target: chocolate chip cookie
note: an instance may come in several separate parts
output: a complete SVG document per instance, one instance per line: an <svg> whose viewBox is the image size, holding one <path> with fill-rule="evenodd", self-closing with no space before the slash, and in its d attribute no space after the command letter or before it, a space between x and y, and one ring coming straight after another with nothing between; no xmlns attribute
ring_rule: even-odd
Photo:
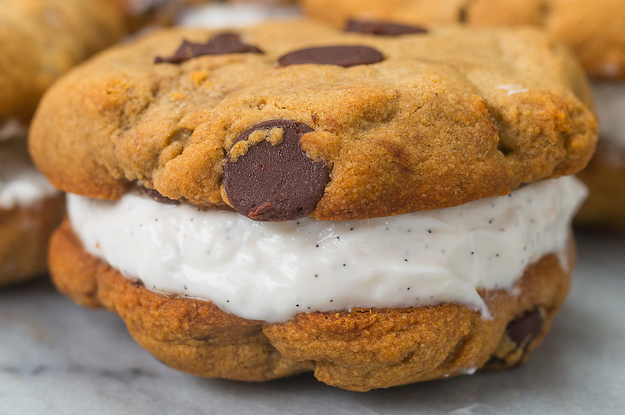
<svg viewBox="0 0 625 415"><path fill-rule="evenodd" d="M84 306L103 306L120 314L134 338L155 356L174 367L200 376L262 381L312 370L323 383L359 391L476 372L481 367L503 368L522 363L543 338L567 293L575 255L570 229L571 218L586 194L583 185L569 175L584 167L596 144L597 132L587 85L581 72L564 47L543 33L532 29L468 31L461 28L368 27L365 33L347 33L304 20L226 31L174 29L155 33L105 52L66 76L46 95L32 125L29 143L35 162L58 188L68 191L68 220L55 232L50 249L51 274L58 289Z"/></svg>

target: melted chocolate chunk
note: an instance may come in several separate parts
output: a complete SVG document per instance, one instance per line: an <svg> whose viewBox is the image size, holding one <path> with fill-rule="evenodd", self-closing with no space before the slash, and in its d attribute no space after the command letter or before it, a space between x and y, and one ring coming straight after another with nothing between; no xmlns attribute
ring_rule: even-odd
<svg viewBox="0 0 625 415"><path fill-rule="evenodd" d="M293 65L304 64L337 65L344 67L349 67L357 65L364 65L376 63L381 61L385 58L378 50L365 46L354 45L350 46L334 46L318 47L302 49L291 52L279 58L279 63L281 67Z"/></svg>
<svg viewBox="0 0 625 415"><path fill-rule="evenodd" d="M413 26L398 24L382 21L365 21L350 19L347 23L345 30L344 31L383 36L398 36L406 34L422 34L427 33L427 29L417 26Z"/></svg>
<svg viewBox="0 0 625 415"><path fill-rule="evenodd" d="M222 33L212 37L206 44L194 43L184 40L178 50L171 57L155 57L155 63L162 63L164 62L178 64L190 59L206 55L238 54L249 53L263 53L262 49L240 42L240 35L235 33Z"/></svg>
<svg viewBox="0 0 625 415"><path fill-rule="evenodd" d="M179 204L180 202L176 200L171 199L165 196L164 196L157 191L156 190L147 188L141 185L138 185L139 188L143 193L159 203L170 204Z"/></svg>
<svg viewBox="0 0 625 415"><path fill-rule="evenodd" d="M258 221L281 221L292 220L307 216L312 213L324 193L325 187L329 180L329 170L323 163L314 161L306 156L300 147L300 137L313 130L305 124L288 120L277 119L257 124L242 134L234 143L245 140L255 131L283 128L283 139L278 145L272 145L267 139L251 146L246 153L233 162L228 155L224 168L223 186L230 203L238 213Z"/></svg>
<svg viewBox="0 0 625 415"><path fill-rule="evenodd" d="M145 285L143 281L139 280L130 280L130 282L133 286L138 287L144 287Z"/></svg>
<svg viewBox="0 0 625 415"><path fill-rule="evenodd" d="M509 323L506 330L509 338L516 344L521 345L529 342L538 336L541 332L544 320L541 314L538 310L525 312L523 315Z"/></svg>

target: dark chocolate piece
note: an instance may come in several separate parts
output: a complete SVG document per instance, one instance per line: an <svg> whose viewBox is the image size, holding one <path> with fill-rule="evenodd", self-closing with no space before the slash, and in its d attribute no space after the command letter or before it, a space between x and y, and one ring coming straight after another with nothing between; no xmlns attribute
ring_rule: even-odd
<svg viewBox="0 0 625 415"><path fill-rule="evenodd" d="M293 65L304 64L337 65L344 67L349 67L357 65L363 65L377 63L384 59L383 55L377 50L367 46L352 45L348 46L330 46L309 48L297 50L289 53L279 58L279 63L281 67Z"/></svg>
<svg viewBox="0 0 625 415"><path fill-rule="evenodd" d="M509 338L516 344L521 345L528 343L535 338L541 333L544 321L544 320L539 310L533 310L525 313L521 316L509 323L506 330Z"/></svg>
<svg viewBox="0 0 625 415"><path fill-rule="evenodd" d="M426 34L428 30L422 27L405 25L382 21L366 21L351 19L349 19L344 31L383 36L398 36L408 34Z"/></svg>
<svg viewBox="0 0 625 415"><path fill-rule="evenodd" d="M279 144L273 145L266 140L251 146L246 153L234 161L228 156L224 167L223 186L230 203L238 213L258 221L281 221L292 220L307 216L312 213L323 194L329 179L329 169L321 162L316 162L306 156L300 147L300 137L313 130L305 124L288 120L277 119L260 123L245 131L235 142L247 140L252 133L259 130L283 129L283 138Z"/></svg>
<svg viewBox="0 0 625 415"><path fill-rule="evenodd" d="M147 188L141 185L138 185L139 188L143 193L159 203L170 204L179 204L180 202L176 200L171 199L165 196L164 196L157 191L156 190Z"/></svg>
<svg viewBox="0 0 625 415"><path fill-rule="evenodd" d="M178 50L171 57L155 57L155 63L165 63L163 62L178 64L190 59L206 55L238 54L249 53L263 53L263 51L257 47L240 42L240 35L235 33L222 33L212 37L206 44L194 43L184 40Z"/></svg>

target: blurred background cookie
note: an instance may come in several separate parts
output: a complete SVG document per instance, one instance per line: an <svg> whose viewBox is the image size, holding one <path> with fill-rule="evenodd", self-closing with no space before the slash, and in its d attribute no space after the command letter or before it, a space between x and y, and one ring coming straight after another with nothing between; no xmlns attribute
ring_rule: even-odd
<svg viewBox="0 0 625 415"><path fill-rule="evenodd" d="M60 222L65 215L63 195L50 185L46 179L34 169L26 151L26 142L24 138L0 142L0 284L14 283L45 272L48 240L53 230Z"/></svg>
<svg viewBox="0 0 625 415"><path fill-rule="evenodd" d="M0 124L0 285L20 281L45 272L48 240L53 228L59 224L64 214L64 197L48 183L47 179L37 172L28 156L26 148L26 136L30 120L43 93L59 77L81 61L102 49L119 41L127 32L126 18L123 12L111 2L106 0L83 1L79 0L1 0L0 8Z"/></svg>
<svg viewBox="0 0 625 415"><path fill-rule="evenodd" d="M0 125L13 119L27 126L41 96L54 80L78 63L96 52L119 41L126 32L125 20L121 11L105 0L84 1L80 0L1 0L0 5L0 43L3 49L0 59Z"/></svg>

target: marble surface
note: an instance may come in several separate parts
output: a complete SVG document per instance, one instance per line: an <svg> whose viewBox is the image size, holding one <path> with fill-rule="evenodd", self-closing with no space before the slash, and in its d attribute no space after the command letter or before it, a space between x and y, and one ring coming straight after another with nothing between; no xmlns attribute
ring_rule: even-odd
<svg viewBox="0 0 625 415"><path fill-rule="evenodd" d="M317 414L321 413L350 414L624 414L625 409L625 239L583 234L579 240L580 259L570 299L555 322L550 336L524 367L502 372L487 372L441 381L435 381L360 394L327 387L308 375L261 384L252 384L198 378L170 369L153 358L133 341L116 315L104 311L83 309L55 292L50 283L42 280L2 290L0 294L0 414L224 414Z"/></svg>

